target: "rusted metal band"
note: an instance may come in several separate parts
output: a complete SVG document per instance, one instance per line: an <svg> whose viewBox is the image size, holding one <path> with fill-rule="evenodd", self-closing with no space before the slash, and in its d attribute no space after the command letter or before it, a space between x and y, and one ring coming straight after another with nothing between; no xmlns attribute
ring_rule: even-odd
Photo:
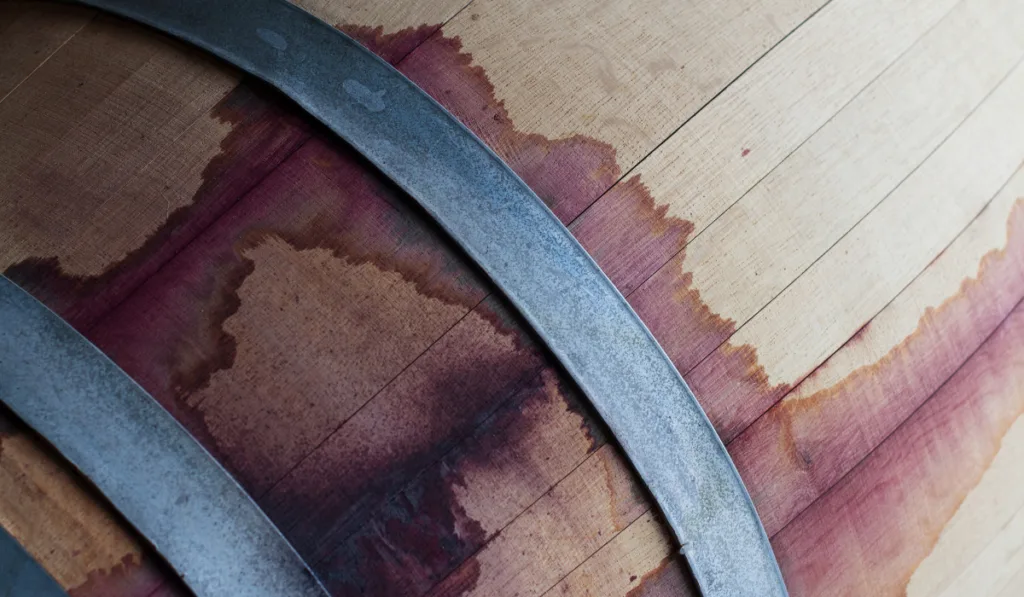
<svg viewBox="0 0 1024 597"><path fill-rule="evenodd" d="M282 0L80 0L143 23L199 46L281 90L360 152L425 208L497 285L524 316L596 407L654 496L679 541L705 596L785 596L786 590L769 543L756 512L724 446L688 387L654 338L593 260L538 198L491 150L437 103L389 65L330 26Z"/></svg>
<svg viewBox="0 0 1024 597"><path fill-rule="evenodd" d="M100 351L49 309L4 277L0 275L0 397L16 415L50 442L71 464L81 471L152 545L180 575L197 597L327 597L326 593L304 562L246 493L173 417Z"/></svg>

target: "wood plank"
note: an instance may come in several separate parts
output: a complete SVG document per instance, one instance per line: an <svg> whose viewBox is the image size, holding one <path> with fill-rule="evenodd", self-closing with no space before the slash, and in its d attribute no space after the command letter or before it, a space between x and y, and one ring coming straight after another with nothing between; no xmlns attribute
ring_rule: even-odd
<svg viewBox="0 0 1024 597"><path fill-rule="evenodd" d="M944 382L1024 294L1024 204L1024 171L1018 170L975 220L902 292L816 371L729 445L768 530L776 531L854 465ZM937 161L968 180L972 169ZM962 146L968 154L983 155L989 144ZM892 233L890 242L900 242L899 233ZM1019 163L1024 150L1014 159Z"/></svg>
<svg viewBox="0 0 1024 597"><path fill-rule="evenodd" d="M136 26L105 17L93 20L0 105L0 125L4 141L0 156L0 222L6 241L0 249L0 269L81 329L90 325L215 219L255 177L261 177L306 137L305 127L274 102L255 96L249 88L237 89L238 75L211 62L208 58Z"/></svg>
<svg viewBox="0 0 1024 597"><path fill-rule="evenodd" d="M918 568L931 553L941 560L948 545L942 534L957 533L957 512L970 518L974 499L984 500L993 482L1001 486L1002 469L1011 468L1009 485L1021 485L1020 466L1007 467L1001 463L1020 449L1020 420L1024 410L1024 306L1022 302L951 379L936 394L854 470L772 539L792 595L831 594L903 595L916 570L922 570L919 580L937 572L933 566Z"/></svg>
<svg viewBox="0 0 1024 597"><path fill-rule="evenodd" d="M750 192L630 296L630 301L686 377L708 397L734 404L742 403L727 393L796 382L777 367L765 368L783 360L770 354L789 350L789 346L753 345L725 341L805 271L902 182L976 108L1014 66L1024 50L1003 13L1021 14L1018 4L982 1L962 4ZM749 416L737 420L711 402L704 406L727 440L752 420ZM805 333L814 333L820 317L806 321ZM715 358L704 358L718 348Z"/></svg>
<svg viewBox="0 0 1024 597"><path fill-rule="evenodd" d="M872 229L866 226L879 225L873 222L896 216L887 210L905 210L909 207L921 208L922 203L935 197L933 191L949 185L951 181L935 175L963 163L966 159L977 155L981 147L987 148L992 141L989 136L999 132L998 122L1007 116L1017 98L1011 85L1010 90L999 96L991 103L991 107L975 118L962 134L957 136L935 160L931 160L928 169L892 202L892 208L887 207L879 216L868 221L863 229ZM971 207L963 201L966 193L973 198L974 210L978 210L1020 161L1021 149L1016 142L1014 125L1009 125L1007 134L994 137L1006 143L992 155L1001 157L990 164L992 168L978 170L979 178L966 176L951 186L952 194L945 197L949 211L936 232L937 240L935 245L923 248L922 255L917 261L908 263L905 276L910 279L930 262L945 246L958 229L975 214ZM787 494L785 486L767 484L772 471L765 471L765 494L781 501ZM900 285L892 285L880 293L882 305L901 289ZM886 238L888 232L879 231L869 234L874 244ZM868 262L875 267L889 267L891 260L876 260ZM873 311L868 310L860 314L863 318L858 326L871 317ZM1009 210L1000 213L1000 225L1005 226ZM993 237L984 238L986 251L992 247ZM759 453L756 449L750 451L751 461L756 461ZM845 456L840 446L835 446L836 457ZM950 292L939 297L938 303L955 292L955 286ZM894 249L890 253L904 255L907 249ZM957 282L971 275L976 269L966 271ZM901 200L902 195L919 198L915 200ZM845 251L841 250L835 254L847 259ZM994 275L990 282L997 285L1000 281ZM844 340L857 331L856 327L850 330ZM936 217L944 216L942 211L935 212ZM986 333L982 324L981 329L982 336ZM764 435L770 439L779 435ZM885 254L886 244L880 250ZM903 419L897 419L893 424L897 424ZM963 170L954 168L953 173ZM929 186L933 180L936 187ZM1000 146L996 140L994 147ZM905 221L905 217L897 222Z"/></svg>
<svg viewBox="0 0 1024 597"><path fill-rule="evenodd" d="M622 292L627 295L767 175L912 46L956 4L956 0L896 2L834 0L767 54L632 171L627 179L619 183L574 222L571 229ZM640 218L632 214L641 201L651 201L650 211L660 214L655 218ZM668 223L674 221L687 232L676 237L664 233Z"/></svg>
<svg viewBox="0 0 1024 597"><path fill-rule="evenodd" d="M456 115L513 167L564 222L569 222L685 120L815 10L824 0L744 0L724 6L712 0L662 5L633 1L567 2L478 0L461 12L436 35L402 61L401 70Z"/></svg>
<svg viewBox="0 0 1024 597"><path fill-rule="evenodd" d="M545 597L566 596L596 597L608 595L627 595L631 597L679 596L684 597L698 597L700 592L687 572L675 545L675 541L668 533L662 520L649 511L635 521L597 552L545 593ZM650 565L653 560L659 563L652 569Z"/></svg>
<svg viewBox="0 0 1024 597"><path fill-rule="evenodd" d="M362 519L361 525L316 566L329 581L329 588L335 595L421 595L452 573L468 557L489 542L530 505L537 501L556 483L575 469L585 458L607 442L606 435L581 413L587 408L579 396L563 387L554 371L543 370L540 385L523 389L472 432L472 436L418 475L414 481Z"/></svg>
<svg viewBox="0 0 1024 597"><path fill-rule="evenodd" d="M0 4L0 104L15 89L93 18L94 12L83 7L39 2L9 1Z"/></svg>
<svg viewBox="0 0 1024 597"><path fill-rule="evenodd" d="M1018 170L985 209L922 273L853 338L771 410L728 445L769 533L774 534L842 477L942 385L1006 317L1024 294L1024 170ZM642 576L663 568L671 548L661 553L652 552L634 565Z"/></svg>
<svg viewBox="0 0 1024 597"><path fill-rule="evenodd" d="M74 597L103 597L114 595L129 597L147 597L159 587L165 587L168 595L185 595L178 583L167 584L174 576L167 574L149 547L144 546L93 490L79 478L72 468L4 409L0 414L0 524Z"/></svg>
<svg viewBox="0 0 1024 597"><path fill-rule="evenodd" d="M87 336L182 421L256 497L262 495L474 307L485 296L478 282L436 230L407 205L398 191L341 144L316 139L303 146L89 332Z"/></svg>
<svg viewBox="0 0 1024 597"><path fill-rule="evenodd" d="M638 491L632 473L616 448L606 444L506 527L497 536L428 594L434 597L459 595L464 596L541 595L619 532L641 516L651 506L644 495Z"/></svg>
<svg viewBox="0 0 1024 597"><path fill-rule="evenodd" d="M942 145L887 197L801 275L689 375L690 382L727 442L771 406L789 387L805 377L852 336L909 283L969 223L1014 172L1024 157L1024 121L1017 108L1024 99L1024 69L1018 67ZM736 371L736 347L758 347L757 371ZM961 172L967 163L969 174Z"/></svg>

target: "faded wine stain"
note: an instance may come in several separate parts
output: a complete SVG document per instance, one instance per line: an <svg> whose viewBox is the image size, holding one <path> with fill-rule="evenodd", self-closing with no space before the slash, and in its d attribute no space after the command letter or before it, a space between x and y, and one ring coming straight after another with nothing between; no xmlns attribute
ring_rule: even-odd
<svg viewBox="0 0 1024 597"><path fill-rule="evenodd" d="M1017 390L1024 379L1024 346L1021 341L1024 324L1024 303L1018 303L957 372L857 467L773 538L773 544L792 595L813 595L825 590L846 594L904 595L911 576L934 548L947 525L993 463L1011 426L1024 414L1024 396Z"/></svg>
<svg viewBox="0 0 1024 597"><path fill-rule="evenodd" d="M928 307L915 330L877 362L858 369L833 386L804 397L786 397L728 446L769 533L779 530L853 467L862 455L867 453L932 395L1007 316L1024 294L1024 201L1018 199L1007 220L1007 241L1005 247L989 252L980 263L977 275L962 282L959 291L936 307ZM839 350L846 350L861 341L869 328L867 324ZM828 360L816 370L817 375L829 366ZM804 383L813 382L813 373Z"/></svg>

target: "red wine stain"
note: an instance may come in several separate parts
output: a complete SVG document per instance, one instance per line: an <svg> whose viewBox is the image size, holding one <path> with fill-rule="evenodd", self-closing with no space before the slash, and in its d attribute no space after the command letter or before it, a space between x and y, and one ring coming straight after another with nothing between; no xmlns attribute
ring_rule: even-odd
<svg viewBox="0 0 1024 597"><path fill-rule="evenodd" d="M316 137L267 177L214 225L90 332L91 339L175 415L257 496L278 479L268 477L264 461L249 457L246 428L222 432L215 436L208 427L201 406L191 396L208 386L213 375L235 366L239 340L224 330L224 322L239 311L241 286L256 268L248 252L275 238L298 252L319 248L348 265L373 264L381 272L396 272L415 286L416 294L460 306L468 311L488 293L474 271L436 228L411 206L402 194L349 148ZM272 293L278 301L290 292L292 301L319 300L318 292L329 292L329 288L273 288ZM279 362L268 362L264 366L290 372L302 368L300 354L279 354ZM306 399L286 390L272 397L283 404L280 409L269 403L252 405L269 416L277 410L286 410L283 405L294 400ZM246 386L236 383L236 393L218 396L218 400L246 401ZM319 328L344 342L347 329L331 329L329 321ZM326 404L309 404L322 411L322 417L340 416ZM358 376L360 372L338 369L338 376ZM295 462L275 462L285 473ZM314 447L318 439L296 432ZM329 425L322 420L304 421L299 424ZM278 427L293 424L292 420L276 423ZM257 335L255 342L274 341Z"/></svg>
<svg viewBox="0 0 1024 597"><path fill-rule="evenodd" d="M784 399L749 427L728 446L769 533L776 532L839 479L922 404L960 367L987 336L1004 320L1024 293L1024 200L1018 200L1008 220L1008 241L1004 248L990 252L982 259L977 276L963 281L958 292L936 307L927 309L914 331L876 363L857 369L838 384L800 399ZM845 350L862 340L866 326L839 350ZM830 366L827 360L808 379L812 379Z"/></svg>
<svg viewBox="0 0 1024 597"><path fill-rule="evenodd" d="M424 468L436 462L479 428L500 406L526 388L538 387L543 361L540 351L522 331L505 325L494 327L496 320L512 316L499 301L490 298L429 349L397 379L293 471L260 501L273 520L282 528L302 555L316 563L324 558L360 524L358 518L368 515L371 509L410 482Z"/></svg>
<svg viewBox="0 0 1024 597"><path fill-rule="evenodd" d="M1024 330L1024 302L1018 303L966 361L934 394L854 469L772 538L782 571L792 595L809 595L825 593L903 595L914 571L933 550L943 531L992 463L1010 426L1024 414L1022 395L1006 388L1020 383L1024 349L1020 339Z"/></svg>
<svg viewBox="0 0 1024 597"><path fill-rule="evenodd" d="M394 33L385 34L382 26L372 27L363 25L347 24L341 24L336 27L391 64L397 64L425 41L442 26L440 25L421 25L417 27L410 27Z"/></svg>
<svg viewBox="0 0 1024 597"><path fill-rule="evenodd" d="M86 330L105 313L120 302L214 221L251 185L272 170L309 135L303 120L292 115L293 109L260 83L245 82L223 98L212 110L210 117L234 126L222 141L220 154L207 165L202 176L203 182L190 203L170 213L166 221L135 250L97 276L73 276L63 272L56 258L30 258L9 267L3 273L24 288L80 330ZM132 199L145 202L147 197L139 196Z"/></svg>
<svg viewBox="0 0 1024 597"><path fill-rule="evenodd" d="M742 158L743 157L747 157L751 152L752 151L748 148L744 148L741 153Z"/></svg>
<svg viewBox="0 0 1024 597"><path fill-rule="evenodd" d="M464 588L473 586L479 571L478 563L470 560L462 571L459 566L498 534L486 532L479 523L468 516L455 495L454 487L466 487L466 471L504 467L512 469L530 466L530 455L509 454L506 445L521 443L530 436L536 420L524 416L523 412L542 403L558 401L557 407L576 413L585 408L575 390L562 386L556 396L531 381L437 463L426 468L407 486L368 514L360 513L352 518L359 526L316 566L333 595L421 595L452 574L461 575L457 584ZM587 429L591 454L607 442L604 429Z"/></svg>
<svg viewBox="0 0 1024 597"><path fill-rule="evenodd" d="M463 51L459 37L445 37L440 32L431 37L401 62L397 68L445 107L492 148L520 176L564 223L570 222L617 181L621 174L612 145L578 134L564 139L551 140L541 135L521 132L515 128L502 101L495 96L495 90L482 67L473 64L472 55Z"/></svg>

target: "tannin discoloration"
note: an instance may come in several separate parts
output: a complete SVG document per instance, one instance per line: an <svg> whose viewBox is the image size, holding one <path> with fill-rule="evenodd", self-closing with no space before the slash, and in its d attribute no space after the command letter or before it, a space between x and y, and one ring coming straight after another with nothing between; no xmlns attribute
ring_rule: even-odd
<svg viewBox="0 0 1024 597"><path fill-rule="evenodd" d="M654 569L643 574L638 585L627 593L626 597L667 597L671 596L682 597L697 597L701 594L694 581L692 576L677 556L673 555L666 558Z"/></svg>
<svg viewBox="0 0 1024 597"><path fill-rule="evenodd" d="M494 88L483 69L474 64L471 54L462 51L459 37L449 38L440 33L432 36L401 62L398 67L402 72L450 111L500 155L564 223L570 222L610 187L621 176L614 148L607 144L581 135L555 140L517 130L510 119L502 101L495 96Z"/></svg>
<svg viewBox="0 0 1024 597"><path fill-rule="evenodd" d="M637 174L617 184L570 225L570 230L623 295L629 295L672 255L680 253L694 229L692 223L669 215L667 205L658 205Z"/></svg>
<svg viewBox="0 0 1024 597"><path fill-rule="evenodd" d="M499 302L490 298L457 324L389 386L284 479L261 502L302 554L314 562L326 557L362 523L362 516L392 493L406 486L418 473L447 454L490 417L506 400L533 384L539 384L543 360L535 346L525 345L520 332L494 328L496 318L506 317Z"/></svg>
<svg viewBox="0 0 1024 597"><path fill-rule="evenodd" d="M205 442L254 495L261 495L484 297L487 291L435 228L409 207L395 189L349 150L319 139L309 142L92 331L89 336ZM250 441L258 436L266 440L266 447Z"/></svg>
<svg viewBox="0 0 1024 597"><path fill-rule="evenodd" d="M529 442L536 439L535 426L550 424L552 410L571 410L579 406L578 398L559 387L554 372L545 372L543 386L524 388L475 430L472 435L437 463L426 468L410 484L362 519L361 526L317 567L334 595L421 595L457 569L460 564L496 535L506 523L547 489L546 479L537 475L529 466L531 458L541 457L542 449L531 455ZM580 450L574 459L566 458L561 470L567 472L573 464L593 451L596 442L604 443L604 436L590 436L591 449ZM480 567L472 564L459 572L461 586L473 586ZM548 452L542 458L559 460L563 455ZM473 503L478 497L487 500L487 504Z"/></svg>
<svg viewBox="0 0 1024 597"><path fill-rule="evenodd" d="M179 208L168 214L167 220L136 249L98 275L68 275L56 257L33 257L9 266L3 273L82 331L88 329L108 310L119 303L210 224L257 180L263 177L275 167L307 137L307 128L301 119L292 115L292 110L259 84L243 84L230 93L212 110L210 117L230 124L232 128L220 143L221 153L205 167L202 184L188 205Z"/></svg>
<svg viewBox="0 0 1024 597"><path fill-rule="evenodd" d="M954 375L917 411L853 471L773 538L773 544L792 595L811 595L826 590L844 594L902 595L915 569L931 551L943 529L994 460L1005 434L1024 412L1024 395L1019 390L1024 374L1024 346L1021 341L1024 324L1024 304L1020 303Z"/></svg>
<svg viewBox="0 0 1024 597"><path fill-rule="evenodd" d="M777 531L827 489L939 388L1007 314L1024 293L1024 203L1019 200L1009 216L1006 247L991 251L980 263L977 276L963 281L958 293L925 313L916 330L879 361L859 369L835 385L806 396L784 398L728 446L769 533ZM868 326L847 341L844 349L860 341ZM828 368L828 360L817 371ZM804 383L814 382L812 374Z"/></svg>
<svg viewBox="0 0 1024 597"><path fill-rule="evenodd" d="M151 556L142 561L128 554L120 564L108 570L97 570L90 572L87 580L80 585L68 589L68 596L73 597L148 597L159 589L163 588L183 597L190 594L182 586L168 584L167 579L174 576L160 566L154 563Z"/></svg>

